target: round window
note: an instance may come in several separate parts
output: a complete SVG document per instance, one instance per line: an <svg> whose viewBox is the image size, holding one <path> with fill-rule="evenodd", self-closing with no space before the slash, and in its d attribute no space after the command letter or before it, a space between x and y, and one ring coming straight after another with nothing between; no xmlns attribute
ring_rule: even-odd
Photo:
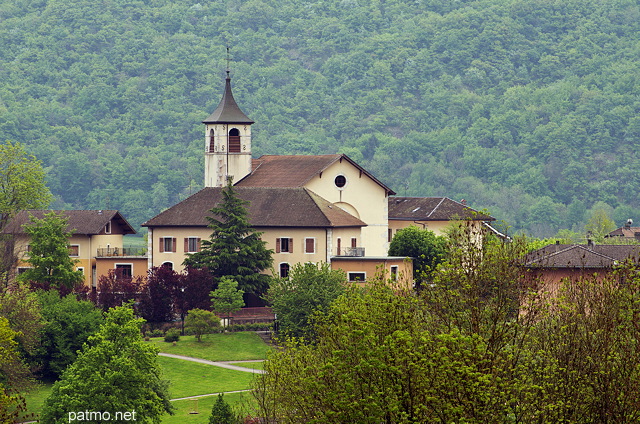
<svg viewBox="0 0 640 424"><path fill-rule="evenodd" d="M334 181L335 185L339 188L343 188L346 184L347 180L346 179L343 175L337 175Z"/></svg>

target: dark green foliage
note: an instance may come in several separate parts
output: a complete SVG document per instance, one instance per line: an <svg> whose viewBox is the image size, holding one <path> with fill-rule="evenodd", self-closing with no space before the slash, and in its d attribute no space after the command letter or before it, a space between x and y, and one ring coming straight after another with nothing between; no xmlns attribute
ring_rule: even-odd
<svg viewBox="0 0 640 424"><path fill-rule="evenodd" d="M51 379L57 379L69 365L75 361L78 352L87 341L90 336L97 332L103 321L102 313L89 301L79 301L72 295L68 295L62 298L59 297L57 292L41 292L37 294L42 306L42 314L45 324L41 331L41 345L35 357L36 361L40 364L42 376Z"/></svg>
<svg viewBox="0 0 640 424"><path fill-rule="evenodd" d="M344 286L347 280L345 273L340 270L332 270L329 264L324 263L320 264L305 263L292 266L288 278L274 277L268 292L267 297L277 317L279 332L287 336L304 337L308 339L314 339L315 335L312 320L315 313L326 311L331 303L345 291Z"/></svg>
<svg viewBox="0 0 640 424"><path fill-rule="evenodd" d="M202 241L202 247L199 252L191 254L185 259L184 264L191 267L208 269L215 277L219 278L227 276L238 282L238 289L259 295L265 292L269 284L270 277L260 272L272 266L272 251L266 248L266 243L260 239L261 233L257 232L250 226L247 216L246 202L240 199L234 190L230 179L227 185L223 190L223 202L210 210L212 216L207 216L209 227L212 231L210 239Z"/></svg>
<svg viewBox="0 0 640 424"><path fill-rule="evenodd" d="M237 419L234 415L232 410L230 406L224 399L223 394L219 394L212 408L212 412L209 420L209 424L234 424L239 423Z"/></svg>
<svg viewBox="0 0 640 424"><path fill-rule="evenodd" d="M163 415L172 412L173 408L170 403L168 393L168 382L162 379L161 369L157 361L157 349L141 340L140 327L143 320L134 318L132 310L125 307L111 309L99 331L90 338L75 362L66 369L59 381L55 383L42 411L40 422L50 424L68 422L70 418L69 413L85 411L109 413L112 420L116 417L116 413L135 412L135 417L129 416L129 421L159 424Z"/></svg>
<svg viewBox="0 0 640 424"><path fill-rule="evenodd" d="M69 241L72 233L67 230L67 218L57 214L52 211L45 214L43 218L30 217L31 222L23 227L30 240L30 250L26 261L31 267L17 277L20 281L29 282L34 287L41 288L46 290L55 289L68 292L77 285L84 281L83 272L75 269L75 261L69 255Z"/></svg>
<svg viewBox="0 0 640 424"><path fill-rule="evenodd" d="M411 226L400 230L395 234L390 244L388 254L391 256L402 256L414 258L414 277L417 287L422 280L430 280L433 272L436 268L438 264L444 261L447 250L447 241L445 237L435 235L432 231L419 228L415 226Z"/></svg>
<svg viewBox="0 0 640 424"><path fill-rule="evenodd" d="M575 202L604 201L616 210L640 213L639 149L640 125L637 108L640 91L640 63L636 60L638 3L631 0L519 0L362 2L333 0L310 4L300 0L228 2L111 2L101 8L94 1L14 2L3 9L0 27L0 90L3 101L0 113L0 138L18 141L45 163L48 183L60 207L119 209L135 226L197 189L202 183L203 130L200 123L216 106L223 88L225 45L230 45L235 99L253 120L254 154L323 154L344 151L402 195L445 195L457 200L466 198L470 206L488 208L495 216L541 237L553 235L559 227L578 229L585 223L567 207Z"/></svg>
<svg viewBox="0 0 640 424"><path fill-rule="evenodd" d="M170 343L179 341L180 337L180 330L179 330L175 328L172 328L168 330L164 336L164 341Z"/></svg>

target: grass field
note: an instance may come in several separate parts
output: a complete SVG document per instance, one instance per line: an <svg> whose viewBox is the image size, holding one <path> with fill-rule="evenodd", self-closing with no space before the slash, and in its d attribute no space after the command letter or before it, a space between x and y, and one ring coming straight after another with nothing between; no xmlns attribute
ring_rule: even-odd
<svg viewBox="0 0 640 424"><path fill-rule="evenodd" d="M215 393L250 389L254 373L226 369L210 365L159 356L158 361L163 370L163 377L170 381L170 395L172 399ZM256 333L249 332L237 333L215 334L203 336L203 342L197 342L193 336L185 336L174 346L170 343L165 343L162 338L155 338L148 341L164 352L216 361L230 361L261 360L265 358L269 348ZM164 416L162 424L207 424L216 395L190 400L172 401L177 413L172 416ZM46 398L50 395L52 384L42 384L26 396L28 412L39 414ZM250 392L224 394L224 399L235 408L246 412L251 410L255 404ZM263 369L263 361L237 363L233 365L254 369ZM197 405L198 414L191 414Z"/></svg>
<svg viewBox="0 0 640 424"><path fill-rule="evenodd" d="M202 342L197 342L194 336L182 336L175 346L171 343L165 343L162 337L151 338L149 342L159 348L160 352L189 356L214 361L255 360L265 359L269 348L255 332L240 332L236 333L232 333L210 334L202 336Z"/></svg>

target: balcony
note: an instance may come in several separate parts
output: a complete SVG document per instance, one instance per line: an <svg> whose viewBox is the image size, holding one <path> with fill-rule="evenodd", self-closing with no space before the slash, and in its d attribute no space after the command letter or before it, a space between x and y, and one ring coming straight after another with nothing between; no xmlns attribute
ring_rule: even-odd
<svg viewBox="0 0 640 424"><path fill-rule="evenodd" d="M137 247L125 247L121 248L115 247L111 247L107 248L98 248L96 257L117 257L146 256L146 249Z"/></svg>
<svg viewBox="0 0 640 424"><path fill-rule="evenodd" d="M349 247L341 249L339 252L338 256L355 257L364 257L365 255L365 248L363 247Z"/></svg>

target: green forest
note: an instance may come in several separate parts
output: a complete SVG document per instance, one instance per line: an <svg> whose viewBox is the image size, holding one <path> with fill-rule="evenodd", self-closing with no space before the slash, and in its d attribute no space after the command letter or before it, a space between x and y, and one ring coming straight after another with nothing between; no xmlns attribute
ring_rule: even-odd
<svg viewBox="0 0 640 424"><path fill-rule="evenodd" d="M43 162L56 209L118 209L136 226L200 188L203 178L204 127L201 123L216 106L222 93L226 66L226 45L231 48L231 72L234 94L243 111L253 120L253 155L346 153L402 196L447 196L488 212L511 226L511 230L546 238L563 228L581 232L595 206L604 207L619 226L629 217L640 221L640 83L640 6L637 0L218 0L0 0L0 140L18 141Z"/></svg>

